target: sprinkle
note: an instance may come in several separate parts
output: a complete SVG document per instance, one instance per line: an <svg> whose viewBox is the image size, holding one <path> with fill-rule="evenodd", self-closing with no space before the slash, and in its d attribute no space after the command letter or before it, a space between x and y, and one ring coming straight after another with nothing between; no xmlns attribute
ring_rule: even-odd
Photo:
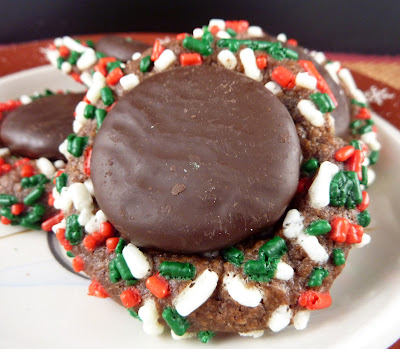
<svg viewBox="0 0 400 349"><path fill-rule="evenodd" d="M313 222L307 227L306 232L309 235L316 236L325 234L331 231L331 226L328 221L324 220L318 220Z"/></svg>
<svg viewBox="0 0 400 349"><path fill-rule="evenodd" d="M289 44L296 47L298 46L298 41L292 38L287 40L287 44Z"/></svg>
<svg viewBox="0 0 400 349"><path fill-rule="evenodd" d="M161 44L160 40L156 39L154 43L152 52L150 60L151 59L153 62L157 60L165 49Z"/></svg>
<svg viewBox="0 0 400 349"><path fill-rule="evenodd" d="M181 291L177 297L175 297L174 302L175 307L178 313L183 316L187 316L203 304L211 296L215 289L217 285L218 281L218 274L207 269L198 276L186 287Z"/></svg>
<svg viewBox="0 0 400 349"><path fill-rule="evenodd" d="M242 264L243 264L244 258L244 253L238 249L234 247L230 247L223 250L222 253L224 260L233 264L238 267Z"/></svg>
<svg viewBox="0 0 400 349"><path fill-rule="evenodd" d="M318 64L323 65L326 60L326 57L324 53L320 51L311 51L310 54L317 62Z"/></svg>
<svg viewBox="0 0 400 349"><path fill-rule="evenodd" d="M277 258L279 258L288 251L287 246L285 240L278 236L276 236L270 240L259 248L259 259L261 260L265 260L272 257Z"/></svg>
<svg viewBox="0 0 400 349"><path fill-rule="evenodd" d="M199 65L203 64L202 63L202 59L200 54L198 53L182 53L180 56L180 62L182 66Z"/></svg>
<svg viewBox="0 0 400 349"><path fill-rule="evenodd" d="M30 103L32 102L32 98L27 95L22 95L20 98L21 103L25 105Z"/></svg>
<svg viewBox="0 0 400 349"><path fill-rule="evenodd" d="M93 79L92 76L89 72L85 71L81 73L79 77L81 81L82 82L88 87L90 88L91 87L93 83Z"/></svg>
<svg viewBox="0 0 400 349"><path fill-rule="evenodd" d="M241 50L239 54L240 59L244 69L245 75L257 81L261 81L262 79L262 75L258 67L257 66L255 55L253 50L249 48L244 48L246 49Z"/></svg>
<svg viewBox="0 0 400 349"><path fill-rule="evenodd" d="M309 279L308 283L308 287L312 287L321 286L323 281L329 274L328 270L324 268L320 267L315 267L312 272Z"/></svg>
<svg viewBox="0 0 400 349"><path fill-rule="evenodd" d="M26 164L21 167L20 173L22 177L30 177L34 175L34 171L35 171L32 165L28 164Z"/></svg>
<svg viewBox="0 0 400 349"><path fill-rule="evenodd" d="M257 26L249 26L247 32L248 35L252 37L260 37L264 35L264 34L261 27Z"/></svg>
<svg viewBox="0 0 400 349"><path fill-rule="evenodd" d="M332 112L335 108L335 106L328 94L324 93L314 93L309 96L312 101L317 105L319 110L323 113Z"/></svg>
<svg viewBox="0 0 400 349"><path fill-rule="evenodd" d="M124 75L120 67L118 67L109 72L106 78L106 80L107 84L113 86L117 84Z"/></svg>
<svg viewBox="0 0 400 349"><path fill-rule="evenodd" d="M193 31L193 37L196 39L201 39L204 33L204 31L200 28L195 28ZM186 36L182 39L183 40Z"/></svg>
<svg viewBox="0 0 400 349"><path fill-rule="evenodd" d="M364 211L358 214L357 218L358 224L362 226L362 227L366 227L370 224L371 220L371 218L369 212L366 210L364 210Z"/></svg>
<svg viewBox="0 0 400 349"><path fill-rule="evenodd" d="M369 203L370 201L368 192L364 191L362 193L362 203L356 206L359 211L362 212L369 206Z"/></svg>
<svg viewBox="0 0 400 349"><path fill-rule="evenodd" d="M357 205L362 203L362 194L358 177L357 173L352 171L341 171L334 175L330 184L330 205L339 207L342 206L346 206L347 208L352 209Z"/></svg>
<svg viewBox="0 0 400 349"><path fill-rule="evenodd" d="M77 245L82 241L84 232L83 231L83 227L80 226L78 222L78 215L75 214L68 217L67 217L65 233L65 237L69 242L72 245Z"/></svg>
<svg viewBox="0 0 400 349"><path fill-rule="evenodd" d="M330 238L335 241L339 243L342 243L346 241L347 232L348 232L350 225L349 221L345 218L341 217L334 217L331 221L331 225L332 229L330 234Z"/></svg>
<svg viewBox="0 0 400 349"><path fill-rule="evenodd" d="M7 148L0 148L0 158L2 158L6 156L10 155L10 150Z"/></svg>
<svg viewBox="0 0 400 349"><path fill-rule="evenodd" d="M104 87L100 89L101 98L103 102L106 106L109 106L114 103L114 98L112 90L108 87Z"/></svg>
<svg viewBox="0 0 400 349"><path fill-rule="evenodd" d="M287 37L285 33L282 33L278 34L276 38L278 38L276 39L284 43L287 41Z"/></svg>
<svg viewBox="0 0 400 349"><path fill-rule="evenodd" d="M146 334L153 335L160 335L164 331L164 326L157 321L159 316L155 302L151 299L147 299L142 307L139 308L138 315L143 323L143 329Z"/></svg>
<svg viewBox="0 0 400 349"><path fill-rule="evenodd" d="M277 264L277 268L274 277L281 280L286 281L290 280L293 277L294 273L294 269L288 264L284 262L280 262Z"/></svg>
<svg viewBox="0 0 400 349"><path fill-rule="evenodd" d="M332 302L331 296L330 296L329 292L325 293L318 293L314 291L308 291L302 293L298 300L299 304L304 307L308 308L310 310L318 310L326 308L330 306Z"/></svg>
<svg viewBox="0 0 400 349"><path fill-rule="evenodd" d="M304 218L297 209L292 209L287 212L287 213L285 218L283 222L283 233L286 238L297 238L302 232L304 228L303 222Z"/></svg>
<svg viewBox="0 0 400 349"><path fill-rule="evenodd" d="M124 76L120 79L120 83L122 87L125 91L129 91L135 87L140 83L140 81L137 75L132 73Z"/></svg>
<svg viewBox="0 0 400 349"><path fill-rule="evenodd" d="M252 280L259 282L268 282L274 277L277 267L278 262L279 264L279 259L274 257L267 260L268 261L260 260L251 260L247 261L244 267L244 273Z"/></svg>
<svg viewBox="0 0 400 349"><path fill-rule="evenodd" d="M116 256L114 260L115 266L122 278L122 279L127 280L135 280L122 254L116 252Z"/></svg>
<svg viewBox="0 0 400 349"><path fill-rule="evenodd" d="M182 43L185 48L191 51L194 51L199 53L204 56L208 56L212 54L213 50L209 42L207 41L198 40L189 36L184 39Z"/></svg>
<svg viewBox="0 0 400 349"><path fill-rule="evenodd" d="M338 166L328 161L324 161L320 166L318 173L311 186L310 185L309 194L310 206L314 208L319 209L329 205L330 201L330 183L335 175L339 170Z"/></svg>
<svg viewBox="0 0 400 349"><path fill-rule="evenodd" d="M340 62L336 61L334 62L330 62L328 63L324 66L325 68L328 72L333 80L338 84L340 83L339 76L338 78L338 73L341 68L341 66Z"/></svg>
<svg viewBox="0 0 400 349"><path fill-rule="evenodd" d="M229 275L226 275L223 280L224 285L232 299L233 299L240 304L247 307L257 307L260 303L262 299L262 295L261 291L257 288L253 286L251 287L247 286L246 282L242 279L240 275L237 275L233 277Z"/></svg>
<svg viewBox="0 0 400 349"><path fill-rule="evenodd" d="M168 279L172 278L177 279L183 279L185 280L194 278L196 274L196 269L194 265L190 263L187 263L175 262L166 261L161 263L159 268L160 272L160 274Z"/></svg>
<svg viewBox="0 0 400 349"><path fill-rule="evenodd" d="M20 215L23 211L24 211L25 207L24 205L20 203L21 204L13 204L11 207L11 213L16 216Z"/></svg>
<svg viewBox="0 0 400 349"><path fill-rule="evenodd" d="M88 137L78 137L74 134L70 134L67 138L67 149L69 153L76 157L80 157L83 153L84 148L85 148L87 143Z"/></svg>
<svg viewBox="0 0 400 349"><path fill-rule="evenodd" d="M42 157L37 160L36 161L36 165L41 173L45 175L48 178L54 177L55 169L53 165L49 159Z"/></svg>
<svg viewBox="0 0 400 349"><path fill-rule="evenodd" d="M282 89L276 82L270 81L265 84L265 86L266 88L275 95L282 91Z"/></svg>
<svg viewBox="0 0 400 349"><path fill-rule="evenodd" d="M102 210L100 210L96 212L96 213L85 225L85 229L89 234L93 234L95 232L99 231L100 227L102 223L107 221L108 220Z"/></svg>
<svg viewBox="0 0 400 349"><path fill-rule="evenodd" d="M312 89L310 90L316 89L317 83L317 82L316 78L312 76L307 72L301 72L296 75L296 79L295 80L296 86L299 86L308 89Z"/></svg>
<svg viewBox="0 0 400 349"><path fill-rule="evenodd" d="M310 317L311 312L308 310L299 310L293 318L293 324L296 330L302 330L306 328Z"/></svg>
<svg viewBox="0 0 400 349"><path fill-rule="evenodd" d="M31 205L38 201L41 198L45 191L45 189L43 186L39 186L31 191L24 199L23 201L25 205Z"/></svg>
<svg viewBox="0 0 400 349"><path fill-rule="evenodd" d="M381 149L381 145L377 139L377 135L375 132L371 131L372 132L368 132L361 135L361 140L366 143L371 150L372 151L378 151Z"/></svg>
<svg viewBox="0 0 400 349"><path fill-rule="evenodd" d="M235 69L237 65L237 61L236 57L230 50L224 49L219 52L217 58L220 63L226 68L230 70L231 70Z"/></svg>
<svg viewBox="0 0 400 349"><path fill-rule="evenodd" d="M108 298L109 296L107 292L105 290L100 283L99 283L94 279L92 279L92 281L90 285L89 286L88 295L93 296L95 296L99 298Z"/></svg>
<svg viewBox="0 0 400 349"><path fill-rule="evenodd" d="M264 334L264 330L255 330L257 331L242 332L238 332L241 337L251 337L255 339L258 338L262 337Z"/></svg>
<svg viewBox="0 0 400 349"><path fill-rule="evenodd" d="M361 242L359 243L354 244L355 247L360 248L361 248L370 243L371 239L371 236L368 234L364 233L362 237Z"/></svg>
<svg viewBox="0 0 400 349"><path fill-rule="evenodd" d="M211 28L215 26L219 28L217 29L224 30L225 30L226 27L225 22L223 19L212 19L209 21L208 28Z"/></svg>
<svg viewBox="0 0 400 349"><path fill-rule="evenodd" d="M129 244L122 249L122 254L133 276L137 279L141 279L146 277L150 272L151 267L149 262L147 258L137 247L132 244Z"/></svg>
<svg viewBox="0 0 400 349"><path fill-rule="evenodd" d="M157 274L150 277L146 280L146 286L150 291L153 295L160 299L167 297L170 295L169 285L167 280L161 276Z"/></svg>
<svg viewBox="0 0 400 349"><path fill-rule="evenodd" d="M96 63L97 59L96 55L94 50L89 48L90 49L86 49L77 61L76 65L79 70L82 71L87 69L94 65Z"/></svg>
<svg viewBox="0 0 400 349"><path fill-rule="evenodd" d="M186 319L179 315L179 313L175 310L170 307L166 307L163 312L162 316L168 325L175 334L179 336L183 336L186 332L190 325L189 324Z"/></svg>
<svg viewBox="0 0 400 349"><path fill-rule="evenodd" d="M106 245L108 252L113 252L116 248L117 245L119 241L119 238L115 237L111 237L113 238L108 238L106 241Z"/></svg>
<svg viewBox="0 0 400 349"><path fill-rule="evenodd" d="M62 62L61 66L60 68L62 72L67 74L71 72L72 70L72 65L68 62Z"/></svg>
<svg viewBox="0 0 400 349"><path fill-rule="evenodd" d="M298 236L297 242L303 249L307 254L310 259L318 263L324 263L329 259L329 255L328 254L321 244L319 243L318 239L314 236L307 235L302 233L299 237Z"/></svg>
<svg viewBox="0 0 400 349"><path fill-rule="evenodd" d="M90 49L87 48L87 47L81 44L72 38L67 36L65 36L60 40L57 39L60 46L63 45L65 46L72 51L76 51L80 53L82 53ZM62 39L62 43L61 45L61 41Z"/></svg>
<svg viewBox="0 0 400 349"><path fill-rule="evenodd" d="M41 229L48 232L52 230L53 226L60 223L64 218L63 212L62 211L48 219L41 224ZM15 214L14 212L13 214Z"/></svg>
<svg viewBox="0 0 400 349"><path fill-rule="evenodd" d="M246 31L247 30L249 26L249 22L245 20L233 20L229 21L225 21L225 26L227 29L231 29L238 33L242 33Z"/></svg>
<svg viewBox="0 0 400 349"><path fill-rule="evenodd" d="M199 331L198 334L198 339L203 343L208 343L216 334L215 332L211 331Z"/></svg>
<svg viewBox="0 0 400 349"><path fill-rule="evenodd" d="M176 335L172 329L171 332L171 336L173 339L174 340L183 340L193 338L197 337L195 332L187 332L185 333L181 336Z"/></svg>
<svg viewBox="0 0 400 349"><path fill-rule="evenodd" d="M313 158L311 158L302 165L301 168L302 171L307 173L308 174L313 174L318 168L319 164L317 159Z"/></svg>
<svg viewBox="0 0 400 349"><path fill-rule="evenodd" d="M257 66L260 69L265 69L267 65L268 62L267 57L266 55L261 55L257 56L256 60Z"/></svg>
<svg viewBox="0 0 400 349"><path fill-rule="evenodd" d="M141 297L140 293L137 289L132 287L128 289L121 293L120 298L123 305L127 308L129 308L137 306L141 301Z"/></svg>
<svg viewBox="0 0 400 349"><path fill-rule="evenodd" d="M92 197L88 191L83 183L76 182L76 183L71 184L68 189L69 192L73 202L75 208L78 212L82 212L84 208L85 209L92 209L93 207L93 201Z"/></svg>
<svg viewBox="0 0 400 349"><path fill-rule="evenodd" d="M135 52L134 54L133 52L131 59L134 61L138 60L141 56L141 52Z"/></svg>
<svg viewBox="0 0 400 349"><path fill-rule="evenodd" d="M338 266L345 264L346 261L344 251L340 248L334 248L333 251L333 257L334 263L337 267Z"/></svg>
<svg viewBox="0 0 400 349"><path fill-rule="evenodd" d="M173 51L169 49L167 49L162 52L160 56L154 63L155 70L159 72L163 71L173 64L176 61L176 57Z"/></svg>
<svg viewBox="0 0 400 349"><path fill-rule="evenodd" d="M336 152L334 156L334 157L336 161L343 162L349 159L354 153L355 149L353 146L350 145L348 146L343 147L337 151Z"/></svg>
<svg viewBox="0 0 400 349"><path fill-rule="evenodd" d="M84 270L84 262L82 258L78 256L76 256L72 261L72 266L75 272L78 273Z"/></svg>
<svg viewBox="0 0 400 349"><path fill-rule="evenodd" d="M289 88L287 89L292 89L295 85L295 77L289 70L282 66L279 66L273 70L271 75L271 79L277 83L282 87Z"/></svg>
<svg viewBox="0 0 400 349"><path fill-rule="evenodd" d="M300 112L306 119L308 121L314 126L316 127L320 127L324 126L325 122L323 115L320 111L316 109L313 103L309 100L301 99L303 100L300 100L297 106Z"/></svg>
<svg viewBox="0 0 400 349"><path fill-rule="evenodd" d="M270 329L274 332L278 332L288 326L292 317L292 311L289 307L288 305L280 305L272 314L269 320L268 321L268 325Z"/></svg>

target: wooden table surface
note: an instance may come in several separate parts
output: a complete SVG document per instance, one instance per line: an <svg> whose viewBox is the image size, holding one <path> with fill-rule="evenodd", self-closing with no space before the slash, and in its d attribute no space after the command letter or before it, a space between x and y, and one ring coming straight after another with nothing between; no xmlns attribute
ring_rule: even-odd
<svg viewBox="0 0 400 349"><path fill-rule="evenodd" d="M364 91L368 90L371 86L375 86L379 89L386 89L387 93L393 97L378 103L371 102L371 105L376 112L399 129L400 129L400 111L396 101L400 101L400 57L387 57L338 54L327 54L328 58L341 61L343 65L350 68L359 87ZM23 70L39 66L48 64L43 54L43 49L47 47L54 39L52 39L16 44L0 45L0 77ZM177 34L167 33L119 33L122 35L151 44L157 38L168 36L174 37ZM86 40L90 39L95 42L104 35L100 34L88 35L76 36L76 38ZM400 339L389 348L392 349L400 349Z"/></svg>

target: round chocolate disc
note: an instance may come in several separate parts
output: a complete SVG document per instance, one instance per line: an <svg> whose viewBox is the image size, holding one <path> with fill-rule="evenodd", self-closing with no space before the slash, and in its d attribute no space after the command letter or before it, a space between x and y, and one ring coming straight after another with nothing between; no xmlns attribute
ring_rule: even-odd
<svg viewBox="0 0 400 349"><path fill-rule="evenodd" d="M84 94L71 93L63 95L54 95L38 98L29 104L23 105L10 112L2 123L1 132L1 138L3 142L10 150L12 154L32 158L46 157L52 160L65 159L58 149L60 144L66 139L69 134L73 132L72 127L73 115L76 105L83 99Z"/></svg>
<svg viewBox="0 0 400 349"><path fill-rule="evenodd" d="M194 66L181 68L157 74L145 80L123 97L109 113L95 139L91 161L92 179L98 204L110 221L120 231L121 235L139 247L153 247L168 251L185 253L211 251L230 246L273 225L281 217L296 191L299 177L300 150L299 141L293 121L283 104L261 84L243 75L223 68L210 66Z"/></svg>
<svg viewBox="0 0 400 349"><path fill-rule="evenodd" d="M138 52L142 52L151 46L140 41L134 40L130 38L115 36L106 36L99 40L96 44L96 51L103 53L107 56L111 56L116 58L124 62L125 62L133 58L132 57L133 53Z"/></svg>

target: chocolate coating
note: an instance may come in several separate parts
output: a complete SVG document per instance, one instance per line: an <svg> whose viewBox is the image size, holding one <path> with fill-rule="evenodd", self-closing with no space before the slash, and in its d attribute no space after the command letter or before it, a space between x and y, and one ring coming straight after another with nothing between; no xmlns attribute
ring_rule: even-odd
<svg viewBox="0 0 400 349"><path fill-rule="evenodd" d="M105 36L96 43L96 50L105 54L105 55L115 57L119 60L125 62L131 59L133 53L138 52L142 52L151 46L140 41L134 40L130 38L121 37L117 36Z"/></svg>
<svg viewBox="0 0 400 349"><path fill-rule="evenodd" d="M142 247L153 247L168 251L185 253L211 251L232 245L271 226L281 217L294 194L298 184L300 147L294 124L285 107L263 85L252 80L243 75L220 67L197 66L176 69L149 77L122 98L109 113L95 139L91 161L91 175L98 204L113 225L135 245Z"/></svg>
<svg viewBox="0 0 400 349"><path fill-rule="evenodd" d="M46 157L52 160L64 159L64 156L59 152L58 147L72 131L73 114L76 106L82 99L85 94L78 94L72 93L64 95L53 95L36 99L32 103L21 106L9 113L2 124L1 131L1 138L4 143L10 150L12 154L32 158Z"/></svg>

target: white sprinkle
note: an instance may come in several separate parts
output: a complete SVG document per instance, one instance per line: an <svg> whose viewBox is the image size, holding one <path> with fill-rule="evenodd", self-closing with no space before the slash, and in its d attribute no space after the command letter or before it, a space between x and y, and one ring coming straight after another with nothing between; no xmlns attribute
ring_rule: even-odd
<svg viewBox="0 0 400 349"><path fill-rule="evenodd" d="M300 100L297 106L300 112L306 119L308 121L314 126L316 127L320 127L324 126L325 122L325 120L322 113L315 107L314 103L313 103L309 100L301 99L303 100Z"/></svg>
<svg viewBox="0 0 400 349"><path fill-rule="evenodd" d="M257 26L249 26L248 31L247 29L247 34L252 37L260 37L264 35L264 34L261 27Z"/></svg>
<svg viewBox="0 0 400 349"><path fill-rule="evenodd" d="M181 316L187 316L207 301L214 291L217 285L218 281L218 275L213 271L206 270L198 276L184 289L179 294L174 300L174 304L177 311Z"/></svg>
<svg viewBox="0 0 400 349"><path fill-rule="evenodd" d="M239 54L240 59L244 68L245 75L257 81L261 81L262 80L262 76L261 72L257 66L256 62L256 58L253 50L249 48L244 48L246 49L241 50Z"/></svg>
<svg viewBox="0 0 400 349"><path fill-rule="evenodd" d="M329 256L325 249L323 247L319 242L316 236L311 236L303 233L297 238L297 243L302 247L309 257L309 258L318 263L322 263L326 262L329 258Z"/></svg>
<svg viewBox="0 0 400 349"><path fill-rule="evenodd" d="M166 69L176 61L176 57L173 51L169 49L165 49L156 61L154 61L154 67L156 71L160 72L165 70Z"/></svg>
<svg viewBox="0 0 400 349"><path fill-rule="evenodd" d="M357 86L351 73L347 68L343 68L339 71L338 75L343 85L348 89L351 94L353 94L353 91L357 90Z"/></svg>
<svg viewBox="0 0 400 349"><path fill-rule="evenodd" d="M241 337L251 337L255 339L258 338L262 337L264 334L264 330L255 330L257 331L242 332L238 332Z"/></svg>
<svg viewBox="0 0 400 349"><path fill-rule="evenodd" d="M310 54L317 62L318 64L323 65L326 60L326 57L324 53L320 51L311 51Z"/></svg>
<svg viewBox="0 0 400 349"><path fill-rule="evenodd" d="M89 48L80 56L76 64L77 68L82 71L87 69L89 68L96 63L97 59L95 52L93 49Z"/></svg>
<svg viewBox="0 0 400 349"><path fill-rule="evenodd" d="M226 26L225 25L225 21L222 19L212 19L209 21L208 28L210 31L212 27L216 26L221 30L225 30Z"/></svg>
<svg viewBox="0 0 400 349"><path fill-rule="evenodd" d="M59 152L64 155L65 158L68 159L72 158L72 156L68 151L67 149L68 145L68 140L66 139L60 144L59 148Z"/></svg>
<svg viewBox="0 0 400 349"><path fill-rule="evenodd" d="M252 287L247 286L245 281L238 274L234 277L230 276L231 275L226 275L223 280L223 282L229 294L235 301L244 306L249 307L257 307L260 303L262 299L262 294L260 290L254 286Z"/></svg>
<svg viewBox="0 0 400 349"><path fill-rule="evenodd" d="M72 66L69 62L65 61L61 64L61 70L62 72L67 74L71 72L72 70Z"/></svg>
<svg viewBox="0 0 400 349"><path fill-rule="evenodd" d="M122 77L119 81L122 87L125 91L128 91L132 89L137 86L140 82L140 81L137 75L132 73Z"/></svg>
<svg viewBox="0 0 400 349"><path fill-rule="evenodd" d="M46 50L45 53L47 59L53 66L57 67L58 65L57 60L60 56L59 51L57 50Z"/></svg>
<svg viewBox="0 0 400 349"><path fill-rule="evenodd" d="M334 81L335 81L338 85L340 81L338 75L338 71L340 70L341 66L340 62L336 61L328 63L325 66L325 68L328 72Z"/></svg>
<svg viewBox="0 0 400 349"><path fill-rule="evenodd" d="M75 109L75 117L80 119L84 117L84 112L88 103L84 102L85 101L80 101L77 105Z"/></svg>
<svg viewBox="0 0 400 349"><path fill-rule="evenodd" d="M71 196L69 192L68 187L63 187L60 192L58 196L54 196L54 205L53 205L56 209L60 209L64 211L65 211L69 210L72 206L73 202Z"/></svg>
<svg viewBox="0 0 400 349"><path fill-rule="evenodd" d="M187 332L185 333L181 336L176 335L171 329L171 335L174 340L180 340L193 338L197 336L198 335L194 332Z"/></svg>
<svg viewBox="0 0 400 349"><path fill-rule="evenodd" d="M146 256L134 245L130 243L123 248L122 254L130 270L132 275L137 279L142 279L149 275L151 268L150 264Z"/></svg>
<svg viewBox="0 0 400 349"><path fill-rule="evenodd" d="M227 39L231 38L231 35L227 32L225 30L221 30L217 32L216 37L222 39Z"/></svg>
<svg viewBox="0 0 400 349"><path fill-rule="evenodd" d="M138 310L138 314L143 324L143 329L146 334L153 335L160 335L164 331L164 326L158 322L159 315L157 309L156 305L153 299L147 299L142 307Z"/></svg>
<svg viewBox="0 0 400 349"><path fill-rule="evenodd" d="M93 84L97 84L103 86L101 87L105 87L107 85L106 83L106 79L102 74L98 72L94 72L93 77Z"/></svg>
<svg viewBox="0 0 400 349"><path fill-rule="evenodd" d="M284 262L279 262L277 265L276 273L275 274L275 278L286 281L290 280L292 278L294 274L294 270L291 266Z"/></svg>
<svg viewBox="0 0 400 349"><path fill-rule="evenodd" d="M370 160L366 155L364 159L364 160L362 164L362 165L367 167L370 166Z"/></svg>
<svg viewBox="0 0 400 349"><path fill-rule="evenodd" d="M104 222L107 222L108 219L107 218L103 212L104 211L100 210L96 212L96 213L85 226L85 230L89 233L91 234L98 231L100 229L100 225Z"/></svg>
<svg viewBox="0 0 400 349"><path fill-rule="evenodd" d="M53 225L52 230L55 234L57 231L57 230L61 228L64 229L66 228L66 219L64 218L60 223Z"/></svg>
<svg viewBox="0 0 400 349"><path fill-rule="evenodd" d="M202 37L204 33L204 31L200 28L195 28L193 31L193 36L195 39L199 39L202 38Z"/></svg>
<svg viewBox="0 0 400 349"><path fill-rule="evenodd" d="M277 35L277 40L282 41L280 42L286 43L287 39L287 37L285 33L281 33Z"/></svg>
<svg viewBox="0 0 400 349"><path fill-rule="evenodd" d="M10 150L7 148L0 148L0 158L2 158L6 156L10 155Z"/></svg>
<svg viewBox="0 0 400 349"><path fill-rule="evenodd" d="M81 226L85 226L90 220L94 216L91 209L87 208L84 208L80 213L78 218L78 222Z"/></svg>
<svg viewBox="0 0 400 349"><path fill-rule="evenodd" d="M30 97L27 95L22 95L20 98L21 103L25 105L31 103L32 101L31 97Z"/></svg>
<svg viewBox="0 0 400 349"><path fill-rule="evenodd" d="M355 89L357 90L352 91L352 95L355 100L360 103L364 103L364 104L368 102L368 101L365 95L360 89Z"/></svg>
<svg viewBox="0 0 400 349"><path fill-rule="evenodd" d="M368 186L372 185L374 182L376 178L376 174L374 170L372 168L368 168L367 174L368 178Z"/></svg>
<svg viewBox="0 0 400 349"><path fill-rule="evenodd" d="M100 84L93 83L91 87L88 90L86 94L86 98L92 103L90 104L94 104L100 99L101 95L101 90L104 86ZM86 117L85 119L87 120Z"/></svg>
<svg viewBox="0 0 400 349"><path fill-rule="evenodd" d="M234 70L237 65L237 61L236 57L230 50L226 49L222 50L218 53L218 61L226 68L230 70Z"/></svg>
<svg viewBox="0 0 400 349"><path fill-rule="evenodd" d="M92 197L94 196L94 191L93 184L90 178L88 179L84 182L84 184L85 186L87 190L88 190Z"/></svg>
<svg viewBox="0 0 400 349"><path fill-rule="evenodd" d="M68 190L72 199L75 208L78 212L82 212L83 209L93 209L93 201L92 197L87 189L83 183L82 183L77 182L70 185Z"/></svg>
<svg viewBox="0 0 400 349"><path fill-rule="evenodd" d="M302 330L306 328L310 317L311 311L307 310L299 310L293 318L293 324L296 330Z"/></svg>
<svg viewBox="0 0 400 349"><path fill-rule="evenodd" d="M63 39L63 45L64 45L68 48L73 51L78 51L76 52L82 53L88 50L92 50L93 51L92 49L85 46L77 42L77 41L70 37L66 36L64 36Z"/></svg>
<svg viewBox="0 0 400 349"><path fill-rule="evenodd" d="M85 71L80 75L80 79L89 89L92 86L93 82L93 78L91 74L89 72Z"/></svg>
<svg viewBox="0 0 400 349"><path fill-rule="evenodd" d="M66 163L62 160L56 160L54 163L55 168L58 169L63 169L65 167Z"/></svg>
<svg viewBox="0 0 400 349"><path fill-rule="evenodd" d="M59 37L57 38L55 38L53 42L56 47L59 47L64 45L64 43L63 38Z"/></svg>
<svg viewBox="0 0 400 349"><path fill-rule="evenodd" d="M49 160L46 158L42 157L37 160L36 161L36 165L42 174L43 174L49 179L53 177L55 173L55 168L50 160Z"/></svg>
<svg viewBox="0 0 400 349"><path fill-rule="evenodd" d="M289 307L288 305L281 305L275 310L268 321L268 325L270 329L274 332L276 332L280 331L285 328L289 324L292 317L292 311Z"/></svg>
<svg viewBox="0 0 400 349"><path fill-rule="evenodd" d="M377 135L375 132L371 131L361 135L361 140L367 144L371 151L378 151L381 149L381 145L379 141L377 139Z"/></svg>
<svg viewBox="0 0 400 349"><path fill-rule="evenodd" d="M81 130L84 125L82 122L76 119L73 122L73 131L74 133L78 133Z"/></svg>
<svg viewBox="0 0 400 349"><path fill-rule="evenodd" d="M133 61L138 60L141 56L141 52L136 52L134 53L133 53L131 58Z"/></svg>
<svg viewBox="0 0 400 349"><path fill-rule="evenodd" d="M364 233L362 237L362 241L359 243L354 244L355 247L360 248L361 248L367 245L371 242L371 236L368 234Z"/></svg>
<svg viewBox="0 0 400 349"><path fill-rule="evenodd" d="M273 81L270 81L265 84L265 86L266 88L275 95L282 91L282 89L280 85Z"/></svg>
<svg viewBox="0 0 400 349"><path fill-rule="evenodd" d="M296 79L295 82L297 86L303 87L307 89L316 89L317 83L317 79L309 74L308 72L301 72L296 75Z"/></svg>
<svg viewBox="0 0 400 349"><path fill-rule="evenodd" d="M330 183L333 178L335 174L339 172L338 166L328 161L324 161L320 166L318 173L308 191L310 202L310 206L314 208L319 209L327 206L330 202Z"/></svg>
<svg viewBox="0 0 400 349"><path fill-rule="evenodd" d="M285 218L283 222L283 232L285 237L288 238L295 238L299 236L303 230L304 226L303 222L304 218L297 209L292 209L287 212L287 213Z"/></svg>

